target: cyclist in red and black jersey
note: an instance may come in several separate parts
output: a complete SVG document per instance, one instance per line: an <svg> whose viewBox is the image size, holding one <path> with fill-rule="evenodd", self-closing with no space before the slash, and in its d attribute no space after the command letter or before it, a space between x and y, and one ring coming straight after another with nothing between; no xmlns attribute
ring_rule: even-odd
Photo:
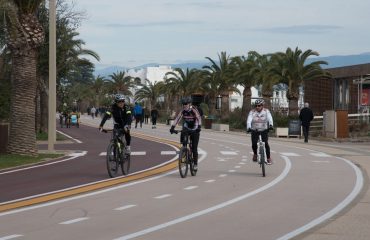
<svg viewBox="0 0 370 240"><path fill-rule="evenodd" d="M183 110L177 115L171 127L170 132L171 134L175 132L175 127L179 122L182 118L183 120L183 124L182 122L183 129L187 129L192 131L190 137L192 141L192 149L193 157L195 165L194 166L195 170L197 169L198 157L198 147L199 139L201 128L201 117L198 111L195 107L191 106L192 101L190 97L186 97L182 99ZM181 134L180 139L181 144L183 140L183 134Z"/></svg>

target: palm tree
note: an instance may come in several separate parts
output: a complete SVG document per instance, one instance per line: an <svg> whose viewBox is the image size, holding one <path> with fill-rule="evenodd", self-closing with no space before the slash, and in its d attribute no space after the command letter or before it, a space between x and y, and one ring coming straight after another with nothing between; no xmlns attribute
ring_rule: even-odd
<svg viewBox="0 0 370 240"><path fill-rule="evenodd" d="M12 71L11 75L12 83L11 106L10 125L10 136L7 150L10 153L37 155L35 125L35 102L37 83L36 73L37 65L37 55L39 46L44 42L44 31L38 20L36 13L38 8L44 0L30 0L26 1L18 0L0 0L1 17L4 18L6 29L6 42L7 46L11 52L12 58Z"/></svg>
<svg viewBox="0 0 370 240"><path fill-rule="evenodd" d="M281 52L274 54L275 61L272 70L277 77L279 78L280 82L284 83L288 85L288 90L287 97L289 101L289 115L295 116L298 115L299 86L303 86L304 81L308 80L312 80L324 77L330 77L329 73L321 68L321 64L328 64L324 61L314 61L308 64L306 63L307 59L311 56L319 56L319 53L309 49L304 52L297 47L294 51L288 47L285 53Z"/></svg>
<svg viewBox="0 0 370 240"><path fill-rule="evenodd" d="M260 85L261 87L261 93L263 98L265 102L265 107L269 109L271 106L271 98L273 94L273 87L276 83L277 85L278 78L272 74L271 69L271 65L272 61L271 59L271 55L261 55L255 51L251 51L250 54L255 62L254 66L251 71L252 71L255 78L255 83Z"/></svg>
<svg viewBox="0 0 370 240"><path fill-rule="evenodd" d="M106 80L107 85L108 84L111 91L111 93L119 93L123 94L127 96L131 96L133 95L130 89L134 87L135 85L134 81L133 81L132 77L128 76L125 76L125 72L121 71L116 72L118 73L114 73L108 76L112 79L110 80Z"/></svg>
<svg viewBox="0 0 370 240"><path fill-rule="evenodd" d="M243 119L246 115L251 109L251 98L252 94L251 91L251 87L255 85L256 81L253 75L254 72L251 70L253 69L255 64L254 57L250 54L248 54L248 57L242 56L237 56L232 58L232 63L235 67L234 77L237 82L237 84L243 86L244 88L242 95L243 93L243 99L241 116Z"/></svg>
<svg viewBox="0 0 370 240"><path fill-rule="evenodd" d="M149 109L151 109L156 105L157 101L161 94L161 88L162 90L165 84L163 83L165 82L159 82L155 81L154 84L147 79L145 81L146 84L141 86L143 87L135 93L135 102L136 100L140 101L145 100L149 102Z"/></svg>
<svg viewBox="0 0 370 240"><path fill-rule="evenodd" d="M234 67L231 63L231 59L225 52L221 52L221 54L218 54L218 63L217 63L209 57L205 57L211 62L211 66L203 66L203 69L207 70L207 76L206 77L209 84L215 91L217 95L211 97L211 102L215 101L218 94L222 97L221 119L224 119L228 117L229 113L229 96L231 92L240 92L236 86L236 82L233 77ZM210 108L212 113L213 108Z"/></svg>
<svg viewBox="0 0 370 240"><path fill-rule="evenodd" d="M184 72L184 70L180 68L175 68L174 71L168 72L165 75L165 79L166 85L168 88L167 93L175 95L175 98L178 100L174 102L178 102L181 97L187 96L189 96L193 93L194 93L197 88L197 80L199 80L199 71L196 69L191 69L187 68ZM177 107L174 108L177 109Z"/></svg>

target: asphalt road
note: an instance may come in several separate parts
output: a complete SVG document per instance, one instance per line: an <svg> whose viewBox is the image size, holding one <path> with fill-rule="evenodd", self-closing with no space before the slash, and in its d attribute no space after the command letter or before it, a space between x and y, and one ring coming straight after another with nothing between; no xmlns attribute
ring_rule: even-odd
<svg viewBox="0 0 370 240"><path fill-rule="evenodd" d="M262 178L259 166L251 161L250 137L243 134L235 134L207 131L202 131L200 145L200 162L198 176L181 179L177 170L171 171L94 191L0 213L0 239L171 239L290 239L327 221L351 205L363 188L364 180L361 170L345 157L363 155L368 150L354 151L351 147L346 148L313 143L305 144L276 139L270 139L274 164L267 167L267 176ZM157 138L178 141L178 136L169 135L167 126L159 126L155 131L145 124L143 129L132 130L136 134L152 135ZM104 178L106 174L104 167L80 174L87 178L99 177ZM60 171L81 160L73 160L66 163L55 164ZM107 139L93 137L87 134L88 140L102 142L91 146L105 145ZM147 153L142 161L148 161L148 155L152 160L157 158ZM84 129L73 129L70 134ZM95 149L95 155L104 149ZM93 161L90 156L83 161ZM38 187L29 183L28 188ZM139 151L135 146L133 142L133 151ZM18 191L25 190L19 185ZM88 154L92 149L87 147ZM91 145L86 141L86 147ZM44 167L44 172L50 167Z"/></svg>

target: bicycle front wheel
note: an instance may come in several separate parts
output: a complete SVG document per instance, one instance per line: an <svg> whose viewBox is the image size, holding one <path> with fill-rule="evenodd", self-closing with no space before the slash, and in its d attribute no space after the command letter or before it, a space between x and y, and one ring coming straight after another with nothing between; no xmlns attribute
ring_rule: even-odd
<svg viewBox="0 0 370 240"><path fill-rule="evenodd" d="M122 174L125 175L129 174L130 164L130 156L129 154L125 154L125 152L122 160L121 165Z"/></svg>
<svg viewBox="0 0 370 240"><path fill-rule="evenodd" d="M119 163L118 150L114 142L111 142L108 146L107 150L106 161L108 173L111 178L112 178L116 177L118 173Z"/></svg>
<svg viewBox="0 0 370 240"><path fill-rule="evenodd" d="M181 148L179 154L179 161L178 163L180 175L183 179L184 178L187 176L188 168L187 157L188 159L188 152L186 148Z"/></svg>
<svg viewBox="0 0 370 240"><path fill-rule="evenodd" d="M262 146L260 149L259 155L260 153L260 164L262 171L262 175L264 178L266 174L265 173L266 160L265 158L266 154L265 156L265 150Z"/></svg>

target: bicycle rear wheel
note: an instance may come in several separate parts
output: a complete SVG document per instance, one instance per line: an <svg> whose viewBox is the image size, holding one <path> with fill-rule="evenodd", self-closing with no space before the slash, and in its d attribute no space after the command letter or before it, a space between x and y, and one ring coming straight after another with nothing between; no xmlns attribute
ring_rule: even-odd
<svg viewBox="0 0 370 240"><path fill-rule="evenodd" d="M122 159L121 166L122 174L125 175L129 174L130 164L130 155L125 153L124 154L124 155Z"/></svg>
<svg viewBox="0 0 370 240"><path fill-rule="evenodd" d="M187 176L188 168L188 164L187 160L188 156L188 152L186 148L181 148L179 154L179 158L178 163L180 175L183 179L184 178Z"/></svg>
<svg viewBox="0 0 370 240"><path fill-rule="evenodd" d="M259 155L260 153L260 165L262 169L262 174L264 178L266 174L265 173L266 160L265 157L265 150L262 146L260 149Z"/></svg>
<svg viewBox="0 0 370 240"><path fill-rule="evenodd" d="M106 160L108 173L111 178L117 177L119 165L118 153L119 155L118 150L114 143L115 142L110 142L108 146L107 151Z"/></svg>
<svg viewBox="0 0 370 240"><path fill-rule="evenodd" d="M191 153L190 152L189 157L190 172L192 176L195 176L197 172L198 171L194 169L194 167L195 163Z"/></svg>

